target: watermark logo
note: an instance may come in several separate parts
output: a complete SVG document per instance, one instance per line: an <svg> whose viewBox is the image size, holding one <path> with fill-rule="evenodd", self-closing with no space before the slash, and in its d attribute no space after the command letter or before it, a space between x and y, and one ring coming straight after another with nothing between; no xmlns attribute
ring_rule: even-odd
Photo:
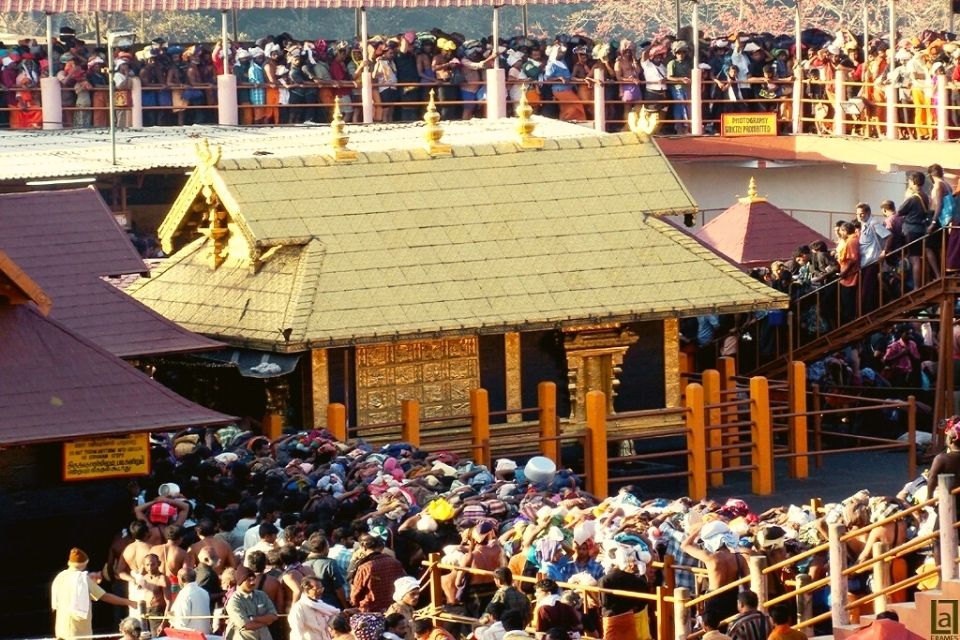
<svg viewBox="0 0 960 640"><path fill-rule="evenodd" d="M960 603L956 600L932 600L931 604L930 617L930 640L957 640L960 633Z"/></svg>

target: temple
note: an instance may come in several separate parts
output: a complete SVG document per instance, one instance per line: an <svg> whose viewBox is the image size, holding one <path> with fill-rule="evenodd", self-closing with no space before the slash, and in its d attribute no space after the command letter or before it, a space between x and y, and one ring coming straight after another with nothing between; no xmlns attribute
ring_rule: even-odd
<svg viewBox="0 0 960 640"><path fill-rule="evenodd" d="M448 124L445 137L407 125L379 126L376 139L364 138L349 153L335 126L330 147L302 155L225 159L218 148L200 145L201 160L160 227L161 242L172 257L149 278L140 280L130 289L137 299L188 329L241 348L302 356L293 374L268 380L269 413L298 417L297 409L275 401L301 396L302 424L323 425L328 402L346 404L352 424L374 424L397 419L403 398L418 398L424 418L464 414L470 389L482 386L490 392L491 409L515 409L536 404L536 383L553 380L560 387L559 414L580 420L587 391L604 390L614 411L678 405L680 395L678 318L685 316L781 308L787 303L783 295L750 278L675 226L668 217L694 213L697 207L656 144L643 133L603 134L556 121L537 132L523 119Z"/></svg>

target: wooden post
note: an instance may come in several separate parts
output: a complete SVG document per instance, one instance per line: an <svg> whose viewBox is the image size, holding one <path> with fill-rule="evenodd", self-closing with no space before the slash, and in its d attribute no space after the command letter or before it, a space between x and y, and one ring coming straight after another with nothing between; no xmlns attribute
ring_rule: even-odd
<svg viewBox="0 0 960 640"><path fill-rule="evenodd" d="M445 602L441 582L442 571L437 566L442 556L438 553L430 553L428 557L429 587L431 611L441 611Z"/></svg>
<svg viewBox="0 0 960 640"><path fill-rule="evenodd" d="M587 478L588 491L601 499L608 496L608 473L606 425L607 415L607 408L605 394L597 390L586 393L586 421L587 437L589 441L590 473Z"/></svg>
<svg viewBox="0 0 960 640"><path fill-rule="evenodd" d="M556 384L552 382L540 382L538 386L539 425L541 438L540 447L540 454L552 460L560 467L560 441L553 439L559 435L556 402Z"/></svg>
<svg viewBox="0 0 960 640"><path fill-rule="evenodd" d="M348 438L346 423L346 406L340 403L332 403L327 406L327 429L338 442L346 442Z"/></svg>
<svg viewBox="0 0 960 640"><path fill-rule="evenodd" d="M813 600L810 592L799 592L812 581L812 577L808 574L804 573L796 576L796 589L798 593L796 597L797 623L813 618ZM811 625L803 628L802 630L807 637L812 637L814 633L813 626Z"/></svg>
<svg viewBox="0 0 960 640"><path fill-rule="evenodd" d="M722 411L720 407L713 406L715 408L706 409L704 422L706 430L706 440L708 448L721 447L723 440L723 435L720 428ZM704 401L706 406L715 405L721 402L720 385L721 387L720 373L714 369L710 369L703 372L702 377ZM723 450L718 449L707 453L707 463L709 487L723 486L724 480L722 471L723 467Z"/></svg>
<svg viewBox="0 0 960 640"><path fill-rule="evenodd" d="M946 82L938 82L936 89L937 106L935 110L936 116L936 120L937 140L941 142L949 142L949 137L947 127L949 99Z"/></svg>
<svg viewBox="0 0 960 640"><path fill-rule="evenodd" d="M752 471L752 492L758 495L769 495L773 493L774 487L774 464L772 440L772 425L769 398L769 391L768 380L761 376L754 376L750 382L750 393L752 444L752 464L756 466Z"/></svg>
<svg viewBox="0 0 960 640"><path fill-rule="evenodd" d="M692 632L689 615L690 609L685 606L686 602L690 599L688 588L680 587L674 590L674 605L673 609L674 633L675 640L686 640L687 636Z"/></svg>
<svg viewBox="0 0 960 640"><path fill-rule="evenodd" d="M486 458L483 443L490 440L489 406L488 393L484 388L470 390L471 426L471 433L473 448L473 455L478 456L478 462L489 467L492 462Z"/></svg>
<svg viewBox="0 0 960 640"><path fill-rule="evenodd" d="M887 596L882 594L883 590L890 586L891 582L891 566L890 562L884 561L879 561L874 564L872 568L872 578L871 591L875 594L881 594L876 597L873 602L873 611L878 612L886 610L887 606ZM887 545L881 542L876 542L873 546L873 556L878 557L887 551Z"/></svg>
<svg viewBox="0 0 960 640"><path fill-rule="evenodd" d="M690 474L688 482L689 495L695 500L701 500L706 498L707 492L706 448L706 437L704 423L704 394L702 385L694 383L687 385L685 397L688 457L688 461Z"/></svg>
<svg viewBox="0 0 960 640"><path fill-rule="evenodd" d="M675 558L670 554L665 554L662 561L663 565L662 575L663 577L663 585L667 593L672 593L675 587L675 571L674 566Z"/></svg>
<svg viewBox="0 0 960 640"><path fill-rule="evenodd" d="M845 544L840 539L845 532L845 527L839 523L830 523L829 528L829 572L831 591L831 603L832 625L836 628L849 623L849 616L845 606L848 599L847 577L843 573L846 568L846 558L847 552Z"/></svg>
<svg viewBox="0 0 960 640"><path fill-rule="evenodd" d="M717 359L717 367L720 377L721 400L726 401L736 399L735 395L728 392L737 388L737 384L734 378L736 374L736 361L731 357L724 356ZM733 427L723 430L722 440L724 444L733 444L739 442L739 428ZM725 415L721 418L723 422L736 422L740 420L739 407L728 407L721 411ZM725 466L741 466L741 461L738 450L728 450L723 453L730 457L725 458Z"/></svg>
<svg viewBox="0 0 960 640"><path fill-rule="evenodd" d="M406 399L401 401L401 440L419 448L421 443L420 424L420 406L418 400L414 399Z"/></svg>
<svg viewBox="0 0 960 640"><path fill-rule="evenodd" d="M908 481L911 481L917 477L916 462L916 400L915 396L911 395L908 398ZM939 433L939 429L934 429L935 432Z"/></svg>
<svg viewBox="0 0 960 640"><path fill-rule="evenodd" d="M944 580L952 580L958 577L957 559L958 551L958 540L957 529L949 524L956 522L957 515L955 497L950 493L954 486L955 475L951 474L940 474L937 479L938 512L940 527L939 531L940 549L941 585Z"/></svg>
<svg viewBox="0 0 960 640"><path fill-rule="evenodd" d="M673 614L667 609L666 595L673 592L665 586L658 586L656 592L657 599L656 604L657 638L661 638L670 639L674 637Z"/></svg>
<svg viewBox="0 0 960 640"><path fill-rule="evenodd" d="M806 370L805 363L801 361L794 361L790 363L788 374L788 414L805 414L807 409L806 402ZM808 449L807 426L807 415L795 415L788 418L788 437L789 451L794 454L807 453ZM809 461L807 456L797 456L789 458L789 478L807 478L809 474Z"/></svg>
<svg viewBox="0 0 960 640"><path fill-rule="evenodd" d="M762 573L767 565L767 558L763 555L750 555L748 559L750 576L750 587L753 592L757 594L759 602L759 611L766 612L765 602L769 599L769 594L767 577Z"/></svg>

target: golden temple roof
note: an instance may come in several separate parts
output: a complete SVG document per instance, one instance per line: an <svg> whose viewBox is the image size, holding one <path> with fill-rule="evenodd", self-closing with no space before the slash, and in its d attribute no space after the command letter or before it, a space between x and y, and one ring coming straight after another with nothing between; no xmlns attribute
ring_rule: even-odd
<svg viewBox="0 0 960 640"><path fill-rule="evenodd" d="M607 135L585 130L581 137L545 139L542 151L523 150L516 139L469 145L452 144L452 156L434 158L419 144L408 149L360 152L355 162L339 163L329 156L222 159L214 166L195 171L159 231L166 247L179 250L149 279L140 280L130 292L152 308L192 330L241 344L284 351L368 341L380 342L423 333L446 334L529 330L591 320L633 320L784 307L786 297L747 276L660 216L695 212L697 206L656 145L633 134ZM199 213L212 202L228 211L226 261L212 269L209 256L214 240L196 233L204 223Z"/></svg>

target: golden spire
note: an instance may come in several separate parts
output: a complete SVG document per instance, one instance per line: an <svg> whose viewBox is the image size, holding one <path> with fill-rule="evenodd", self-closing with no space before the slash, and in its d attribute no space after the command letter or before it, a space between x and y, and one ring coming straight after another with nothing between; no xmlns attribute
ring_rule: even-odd
<svg viewBox="0 0 960 640"><path fill-rule="evenodd" d="M331 131L330 143L332 154L335 161L342 162L348 162L356 160L358 156L357 152L346 148L350 138L345 132L346 125L341 112L339 96L335 96L334 108L330 127Z"/></svg>
<svg viewBox="0 0 960 640"><path fill-rule="evenodd" d="M516 114L518 119L517 130L520 139L519 143L522 149L538 149L544 147L544 138L533 136L533 132L536 127L536 123L531 118L533 111L526 98L527 85L523 84L520 89L520 99L516 109Z"/></svg>
<svg viewBox="0 0 960 640"><path fill-rule="evenodd" d="M645 105L639 109L632 109L629 113L627 119L628 128L633 133L641 136L644 140L655 133L659 125L659 112L655 110L648 110Z"/></svg>
<svg viewBox="0 0 960 640"><path fill-rule="evenodd" d="M755 177L751 176L748 186L747 196L739 198L739 201L746 204L764 202L768 201L766 199L758 195Z"/></svg>
<svg viewBox="0 0 960 640"><path fill-rule="evenodd" d="M448 156L452 155L452 150L450 146L445 144L439 143L443 135L443 130L438 124L441 118L441 116L437 109L435 101L435 90L431 89L429 93L429 100L426 111L424 116L425 128L424 136L426 140L426 149L431 156Z"/></svg>

